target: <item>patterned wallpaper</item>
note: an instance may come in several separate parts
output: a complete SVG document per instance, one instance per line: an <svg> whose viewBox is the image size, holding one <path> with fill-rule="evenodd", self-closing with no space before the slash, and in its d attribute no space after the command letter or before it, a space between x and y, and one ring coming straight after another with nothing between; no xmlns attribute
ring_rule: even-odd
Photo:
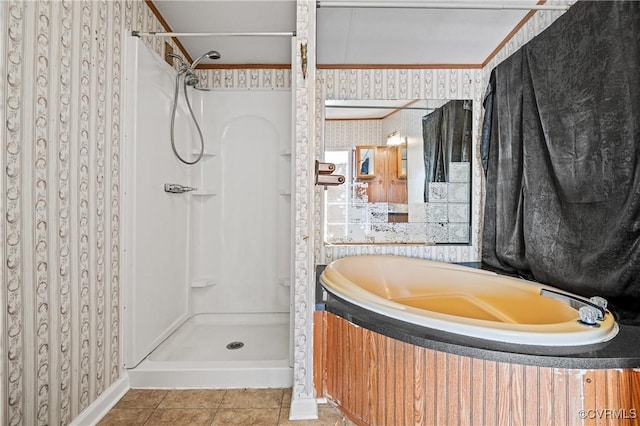
<svg viewBox="0 0 640 426"><path fill-rule="evenodd" d="M0 86L3 108L0 113L3 125L1 141L2 183L2 273L3 335L0 341L2 387L0 424L17 425L67 424L121 376L120 333L120 214L121 184L120 179L123 76L123 41L127 28L158 32L163 29L143 1L66 1L0 1L0 29L2 33L0 64L3 77ZM162 53L163 40L145 40L156 52Z"/></svg>
<svg viewBox="0 0 640 426"><path fill-rule="evenodd" d="M240 89L262 89L291 88L291 69L204 69L196 71L200 79L199 87L209 89L223 89L227 88Z"/></svg>
<svg viewBox="0 0 640 426"><path fill-rule="evenodd" d="M325 149L329 150L344 149L351 149L358 145L383 145L387 142L382 138L383 131L382 126L382 120L331 120L325 122L324 129L324 135Z"/></svg>

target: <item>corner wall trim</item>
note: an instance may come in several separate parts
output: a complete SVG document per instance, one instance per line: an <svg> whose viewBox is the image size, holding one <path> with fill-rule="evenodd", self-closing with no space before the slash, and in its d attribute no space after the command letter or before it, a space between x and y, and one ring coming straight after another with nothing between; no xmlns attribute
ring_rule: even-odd
<svg viewBox="0 0 640 426"><path fill-rule="evenodd" d="M314 398L305 398L303 399L292 399L291 403L289 420L307 420L318 419L318 409L317 400Z"/></svg>
<svg viewBox="0 0 640 426"><path fill-rule="evenodd" d="M108 388L91 404L76 417L70 424L72 426L81 426L96 425L130 388L129 378L128 373L125 372L121 377Z"/></svg>

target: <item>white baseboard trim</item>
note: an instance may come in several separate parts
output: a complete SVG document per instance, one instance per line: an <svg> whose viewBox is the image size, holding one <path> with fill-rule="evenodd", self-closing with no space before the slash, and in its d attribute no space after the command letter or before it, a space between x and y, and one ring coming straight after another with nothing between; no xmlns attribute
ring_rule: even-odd
<svg viewBox="0 0 640 426"><path fill-rule="evenodd" d="M318 419L318 407L317 402L315 398L307 398L303 399L293 399L291 403L289 420L307 420Z"/></svg>
<svg viewBox="0 0 640 426"><path fill-rule="evenodd" d="M128 373L125 371L121 377L108 388L91 404L84 410L69 424L72 426L91 426L96 425L130 388Z"/></svg>

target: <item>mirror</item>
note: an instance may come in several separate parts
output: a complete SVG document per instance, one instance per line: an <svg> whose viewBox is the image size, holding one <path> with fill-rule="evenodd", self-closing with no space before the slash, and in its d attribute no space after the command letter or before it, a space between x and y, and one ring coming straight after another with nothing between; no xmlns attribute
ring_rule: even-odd
<svg viewBox="0 0 640 426"><path fill-rule="evenodd" d="M406 179L407 175L407 148L405 144L397 147L398 153L396 154L397 158L398 178L402 179Z"/></svg>
<svg viewBox="0 0 640 426"><path fill-rule="evenodd" d="M357 169L357 177L360 179L375 178L375 154L376 146L357 146L355 150Z"/></svg>
<svg viewBox="0 0 640 426"><path fill-rule="evenodd" d="M324 235L326 244L470 244L470 239L472 128L472 100L417 100L329 100L325 101L324 161L336 164L336 173L348 177L345 185L326 188L324 200Z"/></svg>

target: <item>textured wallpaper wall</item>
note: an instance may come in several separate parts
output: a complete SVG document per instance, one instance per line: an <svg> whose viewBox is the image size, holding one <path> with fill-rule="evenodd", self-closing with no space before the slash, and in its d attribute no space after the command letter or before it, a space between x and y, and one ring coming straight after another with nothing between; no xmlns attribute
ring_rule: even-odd
<svg viewBox="0 0 640 426"><path fill-rule="evenodd" d="M258 69L252 68L250 69L208 69L196 70L200 80L199 87L210 89L245 89L249 90L256 89L291 88L291 69Z"/></svg>
<svg viewBox="0 0 640 426"><path fill-rule="evenodd" d="M330 120L325 123L324 130L324 144L326 150L351 149L358 145L383 145L385 142L382 137L382 120Z"/></svg>
<svg viewBox="0 0 640 426"><path fill-rule="evenodd" d="M120 331L120 267L121 131L124 113L123 43L127 28L159 32L163 29L143 1L70 1L0 1L2 96L3 107L0 111L2 126L2 271L3 336L0 342L2 387L0 424L17 425L67 424L121 376ZM145 42L160 54L164 45L160 38Z"/></svg>

